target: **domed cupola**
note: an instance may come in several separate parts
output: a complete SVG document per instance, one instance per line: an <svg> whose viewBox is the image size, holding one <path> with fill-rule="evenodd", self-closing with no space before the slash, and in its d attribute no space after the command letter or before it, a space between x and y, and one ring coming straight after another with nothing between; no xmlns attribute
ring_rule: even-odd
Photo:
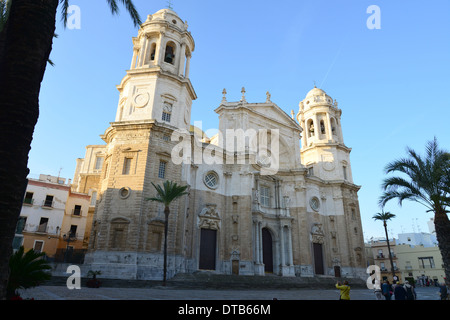
<svg viewBox="0 0 450 320"><path fill-rule="evenodd" d="M308 92L308 93L305 98L301 103L300 101L300 105L304 105L303 106L304 109L308 109L315 106L329 106L333 105L333 99L323 90L314 86L314 88Z"/></svg>
<svg viewBox="0 0 450 320"><path fill-rule="evenodd" d="M340 121L341 111L337 106L337 102L335 101L323 90L314 86L314 88L308 92L304 100L299 103L299 111L297 114L297 119L300 125L304 130L304 136L302 140L303 147L308 147L315 143L335 143L333 142L343 143L342 133L340 127Z"/></svg>

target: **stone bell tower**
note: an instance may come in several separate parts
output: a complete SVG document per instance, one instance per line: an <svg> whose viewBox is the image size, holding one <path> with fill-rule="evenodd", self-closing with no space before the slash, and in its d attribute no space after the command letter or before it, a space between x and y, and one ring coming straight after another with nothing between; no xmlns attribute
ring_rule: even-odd
<svg viewBox="0 0 450 320"><path fill-rule="evenodd" d="M314 87L299 104L299 111L296 118L303 129L302 146L301 151L302 163L307 167L310 176L314 176L326 180L343 180L353 184L350 163L350 155L351 149L345 146L342 132L341 121L342 110L338 108L338 103L335 101L321 89Z"/></svg>
<svg viewBox="0 0 450 320"><path fill-rule="evenodd" d="M189 130L192 101L197 98L189 78L189 68L191 55L194 50L194 41L185 22L181 20L175 12L169 9L163 9L148 17L133 40L133 56L131 66L118 87L120 95L115 120L101 137L105 142L105 157L99 181L97 202L93 222L88 253L84 262L90 265L92 270L101 270L106 277L136 279L162 278L163 262L163 245L164 223L163 206L146 199L157 196L152 183L159 185L168 179L182 185L182 166L171 162L171 152L177 142L171 141L171 135L175 129ZM185 200L180 199L171 205L168 234L169 260L183 260L182 242L183 218L186 213ZM169 275L176 271L169 268Z"/></svg>
<svg viewBox="0 0 450 320"><path fill-rule="evenodd" d="M175 12L169 9L162 9L153 15L149 15L146 21L142 24L137 37L133 37L133 55L130 69L117 87L120 93L119 103L116 115L116 122L151 119L176 127L189 130L192 100L196 100L196 94L189 79L190 59L195 47L194 41L189 31L187 23L182 21Z"/></svg>

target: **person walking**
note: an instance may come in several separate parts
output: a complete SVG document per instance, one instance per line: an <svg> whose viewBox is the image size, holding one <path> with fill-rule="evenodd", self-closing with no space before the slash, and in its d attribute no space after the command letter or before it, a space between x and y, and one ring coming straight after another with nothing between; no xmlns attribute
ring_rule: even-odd
<svg viewBox="0 0 450 320"><path fill-rule="evenodd" d="M408 280L406 280L405 283L404 288L406 292L406 300L416 300L417 298L416 293L414 288L411 284L410 285Z"/></svg>
<svg viewBox="0 0 450 320"><path fill-rule="evenodd" d="M448 298L448 290L445 283L442 283L440 286L440 292L439 290L440 300L447 300Z"/></svg>
<svg viewBox="0 0 450 320"><path fill-rule="evenodd" d="M382 285L381 287L383 296L385 297L385 300L391 300L392 295L393 291L393 289L391 285L388 280L385 280Z"/></svg>
<svg viewBox="0 0 450 320"><path fill-rule="evenodd" d="M404 286L399 283L401 282L397 282L394 289L394 299L397 300L406 300L406 291Z"/></svg>
<svg viewBox="0 0 450 320"><path fill-rule="evenodd" d="M344 281L342 285L340 284L342 283L338 282L337 281L336 288L340 290L340 300L350 300L350 286L348 285L348 281Z"/></svg>

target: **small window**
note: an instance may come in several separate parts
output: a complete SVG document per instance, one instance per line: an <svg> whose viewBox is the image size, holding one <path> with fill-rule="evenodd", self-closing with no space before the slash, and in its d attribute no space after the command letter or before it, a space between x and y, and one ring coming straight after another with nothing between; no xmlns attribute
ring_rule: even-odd
<svg viewBox="0 0 450 320"><path fill-rule="evenodd" d="M167 162L163 161L160 161L159 165L158 176L159 178L163 179L165 178L166 166Z"/></svg>
<svg viewBox="0 0 450 320"><path fill-rule="evenodd" d="M82 215L81 214L81 205L75 205L75 206L73 210L73 215L78 216Z"/></svg>
<svg viewBox="0 0 450 320"><path fill-rule="evenodd" d="M164 111L163 110L162 117L162 121L164 121L170 123L171 114Z"/></svg>
<svg viewBox="0 0 450 320"><path fill-rule="evenodd" d="M312 167L309 167L307 168L308 172L308 176L314 176L314 167L310 166Z"/></svg>
<svg viewBox="0 0 450 320"><path fill-rule="evenodd" d="M33 249L36 253L41 253L43 249L44 243L45 242L41 241L36 240L34 244Z"/></svg>
<svg viewBox="0 0 450 320"><path fill-rule="evenodd" d="M217 188L219 179L218 175L215 172L211 171L207 173L204 178L204 182L207 187L215 189L216 188Z"/></svg>
<svg viewBox="0 0 450 320"><path fill-rule="evenodd" d="M119 190L119 194L120 198L125 199L129 197L130 193L130 188L126 187L124 187Z"/></svg>
<svg viewBox="0 0 450 320"><path fill-rule="evenodd" d="M343 166L343 172L344 180L347 180L347 167L345 166Z"/></svg>
<svg viewBox="0 0 450 320"><path fill-rule="evenodd" d="M260 201L261 205L268 207L270 206L270 188L266 186L261 186L260 189Z"/></svg>
<svg viewBox="0 0 450 320"><path fill-rule="evenodd" d="M162 119L162 121L170 123L171 119L172 108L172 104L165 102L163 106Z"/></svg>
<svg viewBox="0 0 450 320"><path fill-rule="evenodd" d="M131 164L131 162L132 158L124 158L123 173L123 175L127 175L130 174Z"/></svg>
<svg viewBox="0 0 450 320"><path fill-rule="evenodd" d="M24 199L24 203L27 204L33 204L33 193L31 192L26 192L25 198Z"/></svg>
<svg viewBox="0 0 450 320"><path fill-rule="evenodd" d="M104 157L96 157L96 160L94 169L97 170L101 169L103 164Z"/></svg>
<svg viewBox="0 0 450 320"><path fill-rule="evenodd" d="M310 205L311 207L314 211L318 211L320 206L320 200L316 197L312 197L310 200Z"/></svg>
<svg viewBox="0 0 450 320"><path fill-rule="evenodd" d="M170 141L170 136L168 135L163 135L163 141L167 141L166 142Z"/></svg>
<svg viewBox="0 0 450 320"><path fill-rule="evenodd" d="M47 195L43 205L45 207L53 207L53 196L51 195Z"/></svg>

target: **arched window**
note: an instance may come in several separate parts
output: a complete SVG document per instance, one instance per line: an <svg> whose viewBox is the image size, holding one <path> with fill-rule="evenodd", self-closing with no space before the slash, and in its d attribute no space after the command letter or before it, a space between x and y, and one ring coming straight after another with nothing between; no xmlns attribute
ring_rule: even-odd
<svg viewBox="0 0 450 320"><path fill-rule="evenodd" d="M320 127L322 135L323 134L325 134L325 125L323 120L320 121Z"/></svg>
<svg viewBox="0 0 450 320"><path fill-rule="evenodd" d="M172 64L174 64L175 60L175 45L173 42L169 42L166 46L164 58L164 62Z"/></svg>
<svg viewBox="0 0 450 320"><path fill-rule="evenodd" d="M156 43L152 43L151 47L150 48L150 61L154 61L155 60L156 50Z"/></svg>

